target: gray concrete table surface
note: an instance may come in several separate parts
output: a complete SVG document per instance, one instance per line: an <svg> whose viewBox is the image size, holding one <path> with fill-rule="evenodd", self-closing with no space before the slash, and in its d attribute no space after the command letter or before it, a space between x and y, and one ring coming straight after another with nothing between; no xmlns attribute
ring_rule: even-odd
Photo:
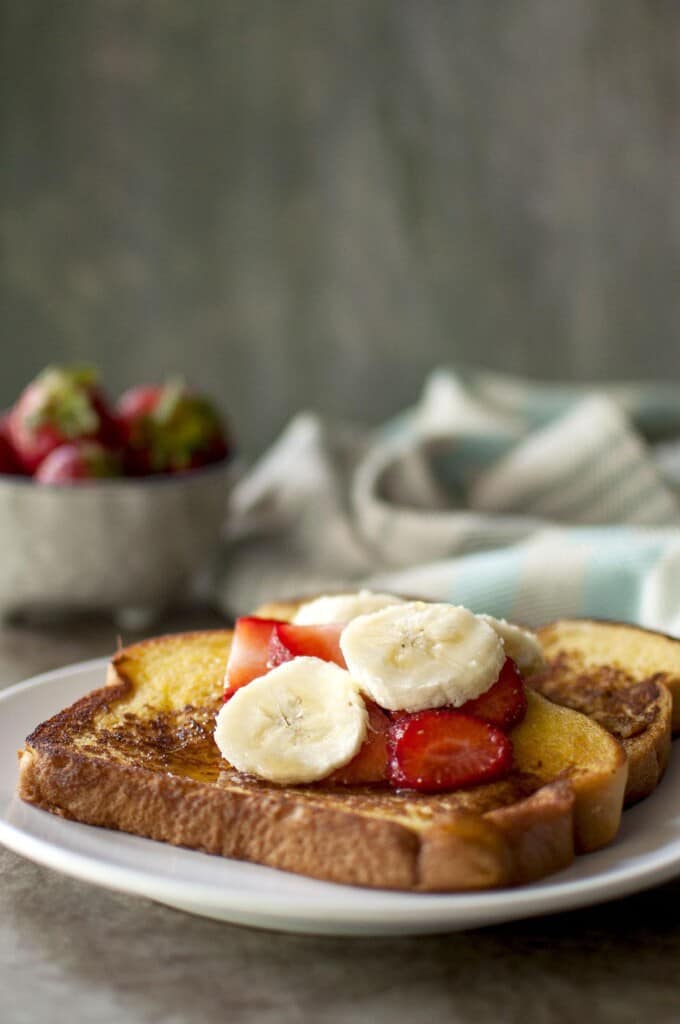
<svg viewBox="0 0 680 1024"><path fill-rule="evenodd" d="M674 909L680 902L680 880L626 899L585 910L445 936L375 939L337 939L276 934L217 923L170 910L145 900L105 891L41 868L0 847L0 1021L4 1024L47 1024L56 1019L104 1024L121 1021L146 1022L225 1021L270 1024L325 1021L331 1024L367 1020L388 1024L407 1022L572 1022L637 1024L644 1019L659 1024L680 1020L680 925ZM108 653L116 644L116 628L108 622L94 619L55 626L17 626L0 629L0 688L45 669ZM219 622L211 612L175 615L162 625L169 630Z"/></svg>

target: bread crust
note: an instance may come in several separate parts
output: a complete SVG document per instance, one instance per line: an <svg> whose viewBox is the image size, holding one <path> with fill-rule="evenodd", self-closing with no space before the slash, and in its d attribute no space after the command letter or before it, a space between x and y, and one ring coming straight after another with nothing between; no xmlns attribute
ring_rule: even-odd
<svg viewBox="0 0 680 1024"><path fill-rule="evenodd" d="M490 888L533 881L569 865L573 859L573 793L565 782L552 783L511 807L483 816L461 815L422 834L397 823L337 809L305 806L291 793L256 794L218 788L194 780L162 775L145 769L102 762L70 752L48 753L29 746L20 754L20 798L51 812L83 823L115 829L212 854L250 861L332 882L389 889L423 891L461 891Z"/></svg>
<svg viewBox="0 0 680 1024"><path fill-rule="evenodd" d="M680 641L665 634L634 625L607 620L580 619L576 620L558 620L536 630L548 660L548 669L532 677L530 684L549 699L589 714L612 733L622 745L628 758L628 778L625 795L626 807L651 794L663 776L670 756L672 732L680 729ZM655 645L659 639L668 644L678 662L677 673L659 665L651 672L632 671L617 666L618 643L638 640L637 646L649 648L650 638ZM597 634L610 648L609 662L604 656L598 664L588 663L586 669L580 665L580 657L589 655L588 645ZM595 700L590 696L589 690L595 693ZM650 659L658 658L655 650Z"/></svg>
<svg viewBox="0 0 680 1024"><path fill-rule="evenodd" d="M154 762L146 748L130 751L110 745L112 733L98 734L98 724L113 712L129 706L139 686L136 675L146 652L228 638L228 631L208 631L167 638L155 638L119 652L112 661L106 685L34 729L20 755L19 792L22 799L61 816L223 856L246 860L332 882L389 889L436 892L478 890L529 883L570 865L575 854L575 835L599 832L592 843L580 841L580 848L591 848L611 839L619 823L626 757L619 749L603 774L591 773L592 797L582 779L562 777L542 781L517 779L516 797L497 798L491 785L461 796L460 806L443 815L435 798L424 798L418 806L432 811L431 824L384 813L380 806L396 804L399 798L383 792L372 811L365 798L319 786L316 790L251 783L226 772L208 780L169 770L173 760ZM212 742L210 730L200 719L204 711L209 720L219 702L210 709L183 708L189 716L182 728L197 742ZM151 751L165 756L164 733L154 731Z"/></svg>

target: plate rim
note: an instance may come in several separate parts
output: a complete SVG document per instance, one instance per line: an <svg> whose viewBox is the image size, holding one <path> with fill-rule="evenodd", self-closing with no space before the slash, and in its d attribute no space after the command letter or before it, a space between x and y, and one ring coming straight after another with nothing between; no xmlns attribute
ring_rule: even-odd
<svg viewBox="0 0 680 1024"><path fill-rule="evenodd" d="M455 931L459 919L464 919L463 927L474 927L474 921L491 924L578 909L648 889L680 874L680 840L645 854L644 861L612 868L584 878L553 881L559 874L526 886L468 893L419 893L348 886L308 878L316 886L331 886L334 892L341 888L355 895L355 901L334 904L330 911L323 899L301 904L293 897L266 890L266 906L253 903L252 891L240 892L237 887L216 894L214 885L195 879L165 879L154 875L151 869L132 868L72 850L8 822L4 808L0 813L0 843L21 856L63 874L111 890L128 893L172 905L178 902L193 904L196 913L208 913L216 907L270 923L292 921L310 924L328 921L329 912L338 926L388 926L396 929L421 923L423 930L448 924ZM109 657L97 657L59 667L30 677L0 690L0 706L31 690L59 681L66 683L71 676L107 668ZM379 892L384 903L378 907L370 905L370 894ZM160 846L168 845L122 832L134 839ZM96 827L62 819L62 824L90 828ZM210 855L181 847L187 853L202 857ZM305 876L282 872L304 882ZM35 813L49 813L33 807Z"/></svg>

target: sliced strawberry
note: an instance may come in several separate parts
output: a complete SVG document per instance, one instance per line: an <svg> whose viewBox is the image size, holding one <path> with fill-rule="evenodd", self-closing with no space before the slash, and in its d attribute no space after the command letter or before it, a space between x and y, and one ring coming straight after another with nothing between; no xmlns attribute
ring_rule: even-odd
<svg viewBox="0 0 680 1024"><path fill-rule="evenodd" d="M527 699L523 683L515 664L509 657L503 665L497 682L478 698L466 702L457 710L482 719L503 729L508 729L523 719L527 709Z"/></svg>
<svg viewBox="0 0 680 1024"><path fill-rule="evenodd" d="M236 621L230 654L227 666L227 686L225 697L230 696L236 690L293 657L292 653L280 643L277 633L278 621L254 617L242 617Z"/></svg>
<svg viewBox="0 0 680 1024"><path fill-rule="evenodd" d="M310 656L333 662L345 669L346 663L340 647L340 636L344 627L344 623L335 623L319 625L298 625L282 621L278 626L277 631L279 638L284 646L295 656Z"/></svg>
<svg viewBox="0 0 680 1024"><path fill-rule="evenodd" d="M285 622L254 617L242 617L237 620L227 667L227 684L225 695L226 700L240 687L265 674L276 666L299 656L315 657L345 666L339 646L339 637L343 627L341 623L318 626L298 626Z"/></svg>
<svg viewBox="0 0 680 1024"><path fill-rule="evenodd" d="M454 710L429 710L402 717L392 724L390 732L391 755L389 765L389 778L393 786L429 792L445 791L497 779L508 773L512 767L513 757L511 741L501 730L482 720Z"/></svg>
<svg viewBox="0 0 680 1024"><path fill-rule="evenodd" d="M366 701L369 718L367 738L356 756L346 765L338 769L323 781L327 783L343 785L368 785L386 782L388 775L390 717L374 702Z"/></svg>

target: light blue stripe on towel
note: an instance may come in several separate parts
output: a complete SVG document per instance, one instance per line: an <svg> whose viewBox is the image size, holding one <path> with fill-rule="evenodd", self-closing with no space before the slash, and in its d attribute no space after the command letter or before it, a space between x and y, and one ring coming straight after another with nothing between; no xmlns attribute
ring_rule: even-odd
<svg viewBox="0 0 680 1024"><path fill-rule="evenodd" d="M523 545L509 548L500 549L469 555L456 561L452 586L448 599L455 604L462 604L476 612L484 612L504 619L510 615L520 579L524 552Z"/></svg>
<svg viewBox="0 0 680 1024"><path fill-rule="evenodd" d="M634 622L639 620L641 591L647 573L661 556L666 546L662 540L649 538L645 539L626 535L625 531L612 531L613 536L606 536L606 531L602 531L604 535L595 540L588 562L584 584L584 604L583 615L587 617L619 619Z"/></svg>

